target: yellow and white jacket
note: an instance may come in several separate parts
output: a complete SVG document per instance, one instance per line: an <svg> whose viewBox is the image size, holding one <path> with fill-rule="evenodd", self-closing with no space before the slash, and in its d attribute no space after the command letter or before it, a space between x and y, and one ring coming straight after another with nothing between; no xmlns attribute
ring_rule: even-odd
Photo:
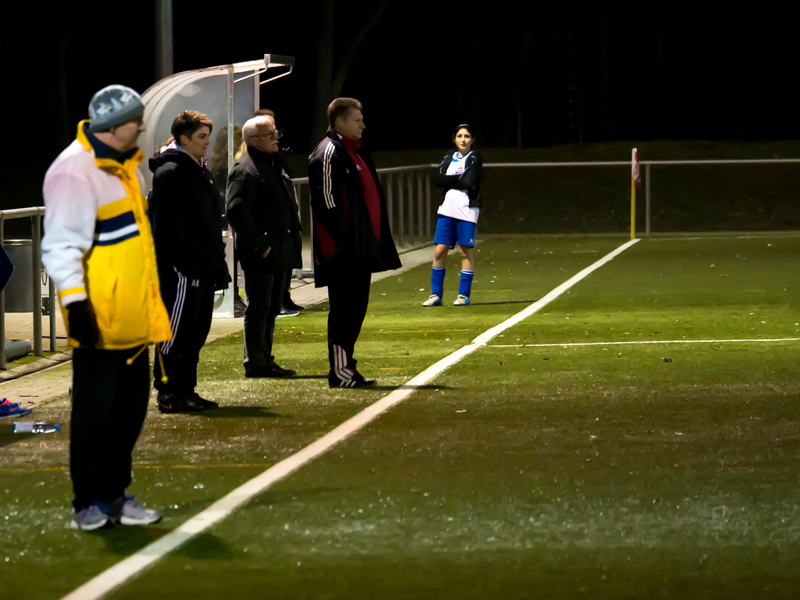
<svg viewBox="0 0 800 600"><path fill-rule="evenodd" d="M122 164L109 158L98 158L84 131L86 120L78 125L77 139L60 154L46 173L43 190L45 202L45 233L42 243L42 261L57 287L62 308L89 297L96 314L101 337L98 348L121 350L171 340L170 319L161 298L154 246L147 213L146 200L141 193L141 176L136 169L143 159L143 152L139 150ZM80 346L76 340L69 338L70 347Z"/></svg>

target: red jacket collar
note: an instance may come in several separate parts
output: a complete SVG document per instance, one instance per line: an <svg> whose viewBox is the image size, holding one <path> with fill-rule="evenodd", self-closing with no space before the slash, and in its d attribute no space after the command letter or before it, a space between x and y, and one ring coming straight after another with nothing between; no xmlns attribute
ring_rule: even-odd
<svg viewBox="0 0 800 600"><path fill-rule="evenodd" d="M343 144L348 151L353 153L357 153L361 148L364 144L359 140L354 140L346 136L340 134L340 138Z"/></svg>

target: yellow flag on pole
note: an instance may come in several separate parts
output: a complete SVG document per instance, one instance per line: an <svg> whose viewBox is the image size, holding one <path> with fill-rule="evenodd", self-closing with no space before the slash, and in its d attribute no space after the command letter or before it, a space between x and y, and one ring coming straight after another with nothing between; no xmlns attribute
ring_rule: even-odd
<svg viewBox="0 0 800 600"><path fill-rule="evenodd" d="M631 199L631 239L635 239L635 219L636 197L636 188L641 186L641 179L638 158L638 152L636 148L633 148L632 153Z"/></svg>

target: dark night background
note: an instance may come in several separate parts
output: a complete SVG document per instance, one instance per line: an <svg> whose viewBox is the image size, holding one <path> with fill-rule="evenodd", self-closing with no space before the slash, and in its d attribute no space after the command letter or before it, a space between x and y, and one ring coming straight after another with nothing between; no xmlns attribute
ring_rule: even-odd
<svg viewBox="0 0 800 600"><path fill-rule="evenodd" d="M448 145L452 126L465 120L476 126L482 147L517 147L517 108L521 108L522 146L543 148L566 144L593 144L623 140L693 139L741 141L798 139L794 82L797 44L794 21L787 14L737 9L697 12L690 7L588 8L582 5L505 2L425 2L421 0L394 0L360 46L341 93L359 98L365 105L366 138L373 150L432 149L436 158ZM76 122L85 117L92 92L111 83L123 83L143 92L155 82L155 2L124 3L68 1L32 4L14 16L3 16L0 51L6 74L2 97L6 129L3 207L30 205L29 190L38 188L48 164L74 136ZM297 153L306 154L310 146L322 1L202 3L174 0L174 72L256 59L267 53L295 56L296 66L293 75L262 87L262 107L275 110ZM334 62L377 3L335 1Z"/></svg>

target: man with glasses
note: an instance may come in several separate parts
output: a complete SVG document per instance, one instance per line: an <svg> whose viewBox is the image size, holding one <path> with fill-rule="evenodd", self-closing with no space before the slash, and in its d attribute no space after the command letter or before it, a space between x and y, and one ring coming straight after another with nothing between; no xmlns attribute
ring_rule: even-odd
<svg viewBox="0 0 800 600"><path fill-rule="evenodd" d="M301 242L298 209L291 181L283 167L283 162L278 154L280 133L271 117L259 116L245 122L242 131L247 150L235 165L229 176L226 194L228 220L235 233L239 257L245 276L245 288L249 302L244 317L244 364L246 377L292 377L297 373L293 370L282 368L276 364L272 351L275 321L281 309L285 284L291 270L301 266Z"/></svg>

